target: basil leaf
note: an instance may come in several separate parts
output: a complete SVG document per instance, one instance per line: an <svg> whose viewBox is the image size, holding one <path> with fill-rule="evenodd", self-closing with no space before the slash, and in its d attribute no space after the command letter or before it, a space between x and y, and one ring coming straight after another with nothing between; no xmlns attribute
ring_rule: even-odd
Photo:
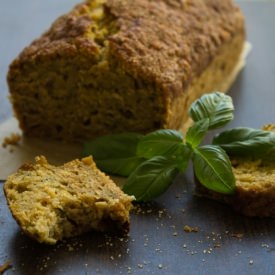
<svg viewBox="0 0 275 275"><path fill-rule="evenodd" d="M268 151L264 157L264 159L272 162L275 162L275 147L272 148Z"/></svg>
<svg viewBox="0 0 275 275"><path fill-rule="evenodd" d="M123 188L124 192L130 195L134 195L137 201L147 201L157 197L164 193L173 182L174 179L178 173L177 167L175 161L161 156L158 156L144 162L131 174Z"/></svg>
<svg viewBox="0 0 275 275"><path fill-rule="evenodd" d="M97 167L101 170L109 174L127 177L143 162L146 160L143 158L137 157L133 157L125 158L127 157L123 158L119 158L102 160L95 160Z"/></svg>
<svg viewBox="0 0 275 275"><path fill-rule="evenodd" d="M175 154L175 159L177 164L177 168L178 168L180 172L184 172L187 169L188 165L193 153L193 152L191 147L185 144L181 144Z"/></svg>
<svg viewBox="0 0 275 275"><path fill-rule="evenodd" d="M134 133L125 133L123 134L109 135L101 137L91 141L84 144L84 149L82 153L82 156L92 155L99 169L103 170L105 172L122 176L127 176L131 174L131 172L135 170L137 166L145 160L140 157L136 156L137 145L142 135Z"/></svg>
<svg viewBox="0 0 275 275"><path fill-rule="evenodd" d="M261 156L266 154L270 151L275 149L275 133L273 132L253 129L251 128L236 128L229 130L225 131L216 136L213 140L213 144L221 146L229 155L246 156Z"/></svg>
<svg viewBox="0 0 275 275"><path fill-rule="evenodd" d="M138 144L137 149L137 155L141 157L143 157L149 159L156 156L167 156L171 155L178 149L179 145L183 143L183 138L182 133L175 130L159 130L148 134L141 138Z"/></svg>
<svg viewBox="0 0 275 275"><path fill-rule="evenodd" d="M195 148L196 147L201 143L207 132L209 127L209 119L202 119L202 120L195 122L188 130L186 136L186 142L191 145L191 147Z"/></svg>
<svg viewBox="0 0 275 275"><path fill-rule="evenodd" d="M216 93L207 94L196 100L191 106L189 110L189 116L196 122L205 119L209 118L209 129L213 129L218 128L225 125L233 119L233 114L234 108L231 96L229 96L219 92L214 92Z"/></svg>
<svg viewBox="0 0 275 275"><path fill-rule="evenodd" d="M232 169L230 161L228 157L221 147L213 145L207 145L194 150L193 161L195 173L196 176L202 185L211 190L221 193L228 194L232 194L235 189L235 178Z"/></svg>

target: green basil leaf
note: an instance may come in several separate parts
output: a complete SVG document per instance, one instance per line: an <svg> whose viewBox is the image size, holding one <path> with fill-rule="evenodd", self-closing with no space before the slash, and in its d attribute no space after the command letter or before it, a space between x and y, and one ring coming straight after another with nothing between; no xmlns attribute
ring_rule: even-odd
<svg viewBox="0 0 275 275"><path fill-rule="evenodd" d="M183 143L183 137L181 132L174 130L159 130L148 134L141 138L138 144L137 149L137 155L141 157L143 157L149 159L156 156L169 156L173 154L178 148L179 145Z"/></svg>
<svg viewBox="0 0 275 275"><path fill-rule="evenodd" d="M136 157L130 157L128 158L119 158L113 159L99 160L95 160L97 167L101 170L109 174L127 177L142 163L146 160L144 158Z"/></svg>
<svg viewBox="0 0 275 275"><path fill-rule="evenodd" d="M232 169L230 161L226 153L221 147L213 145L208 145L195 149L194 152L193 159L195 174L198 179L202 185L211 190L221 193L228 194L232 194L235 190L235 178Z"/></svg>
<svg viewBox="0 0 275 275"><path fill-rule="evenodd" d="M234 108L231 96L229 96L219 92L214 92L216 93L207 94L196 100L191 106L189 110L189 116L196 122L205 119L209 118L209 129L213 129L218 128L225 125L233 119L233 114Z"/></svg>
<svg viewBox="0 0 275 275"><path fill-rule="evenodd" d="M207 132L209 127L209 119L207 118L208 119L203 119L196 122L188 129L186 136L186 142L191 145L191 147L195 148L196 147L201 143Z"/></svg>
<svg viewBox="0 0 275 275"><path fill-rule="evenodd" d="M225 131L216 136L213 140L213 144L221 146L229 155L246 156L262 156L266 154L270 151L275 149L275 133L273 132L253 129L251 128L236 128L229 130Z"/></svg>
<svg viewBox="0 0 275 275"><path fill-rule="evenodd" d="M155 198L159 196L166 191L171 184L178 173L177 165L176 165L175 161L161 156L158 156L153 158L142 163L130 176L127 180L123 188L124 192L130 195L134 195L137 201L147 201Z"/></svg>
<svg viewBox="0 0 275 275"><path fill-rule="evenodd" d="M122 133L124 134L109 135L101 137L91 141L84 144L84 149L82 153L82 156L92 155L99 169L103 170L105 172L122 176L127 176L131 174L131 172L135 170L137 166L145 160L140 157L136 156L137 145L142 135L134 133Z"/></svg>
<svg viewBox="0 0 275 275"><path fill-rule="evenodd" d="M181 144L178 148L175 154L175 158L177 165L178 168L180 172L184 172L187 168L190 160L192 157L193 151L191 147L189 145L185 144Z"/></svg>
<svg viewBox="0 0 275 275"><path fill-rule="evenodd" d="M274 147L269 150L268 151L264 157L264 159L270 162L271 160L271 162L275 162L275 147Z"/></svg>

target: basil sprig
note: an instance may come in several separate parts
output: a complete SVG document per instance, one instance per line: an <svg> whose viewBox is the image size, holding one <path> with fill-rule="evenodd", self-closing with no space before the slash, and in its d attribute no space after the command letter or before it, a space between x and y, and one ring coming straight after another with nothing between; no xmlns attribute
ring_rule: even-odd
<svg viewBox="0 0 275 275"><path fill-rule="evenodd" d="M201 183L203 185L210 190L226 194L232 194L235 189L235 179L229 158L221 147L217 145L211 145L199 147L209 129L215 129L225 125L233 119L233 113L234 109L231 97L219 92L204 95L193 103L190 108L189 114L195 123L188 129L186 137L186 143L191 147L193 152L192 157L193 165L195 174Z"/></svg>
<svg viewBox="0 0 275 275"><path fill-rule="evenodd" d="M192 104L189 110L189 114L194 123L188 130L185 137L177 130L160 130L144 135L129 133L105 136L87 143L84 147L83 156L92 155L100 169L108 173L128 177L123 189L127 194L135 196L137 201L146 201L154 199L166 191L178 174L185 171L190 161L192 161L196 178L208 189L225 194L232 194L235 190L235 180L230 161L226 153L240 153L247 156L253 152L262 153L274 151L274 134L247 128L239 128L227 131L214 138L212 145L199 146L209 130L218 128L225 125L233 119L234 108L231 98L223 93L216 92L202 96Z"/></svg>

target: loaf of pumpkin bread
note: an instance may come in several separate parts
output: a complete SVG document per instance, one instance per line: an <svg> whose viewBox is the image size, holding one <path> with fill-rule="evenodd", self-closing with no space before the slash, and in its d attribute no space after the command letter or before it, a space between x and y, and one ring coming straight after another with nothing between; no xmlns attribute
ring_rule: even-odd
<svg viewBox="0 0 275 275"><path fill-rule="evenodd" d="M235 210L247 216L270 217L275 217L275 159L274 157L275 151L273 151L273 158L272 156L267 159L241 158L232 157L231 159L233 170L236 180L236 190L234 195L223 195L207 189L196 180L196 191L197 195L206 197L220 201L228 204ZM263 129L267 131L275 131L275 125L265 125Z"/></svg>
<svg viewBox="0 0 275 275"><path fill-rule="evenodd" d="M115 230L124 231L128 231L129 227L129 212L132 206L131 202L133 198L123 193L110 178L97 169L91 157L88 157L81 160L74 160L58 167L49 164L44 156L36 157L36 164L25 164L14 174L8 177L4 185L4 190L8 205L14 217L24 232L31 237L42 243L53 244L62 239L75 236L92 230L103 231L110 231Z"/></svg>
<svg viewBox="0 0 275 275"><path fill-rule="evenodd" d="M46 33L36 40L21 53L10 66L8 81L14 111L25 134L30 136L47 137L64 140L82 140L105 134L129 131L145 133L161 128L180 129L187 119L187 111L191 103L202 94L216 90L225 91L228 86L228 81L237 65L244 46L245 37L244 18L238 7L230 0L89 0L77 6L69 13L57 19Z"/></svg>

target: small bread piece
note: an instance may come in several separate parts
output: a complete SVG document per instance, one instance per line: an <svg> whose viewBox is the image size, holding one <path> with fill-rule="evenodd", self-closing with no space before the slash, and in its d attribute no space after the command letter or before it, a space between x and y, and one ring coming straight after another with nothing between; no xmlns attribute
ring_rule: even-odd
<svg viewBox="0 0 275 275"><path fill-rule="evenodd" d="M199 183L196 178L196 195L203 196L213 199L224 202L232 206L232 208L241 213L248 216L269 217L275 217L275 161L270 161L258 159L254 160L252 159L232 158L231 161L236 181L236 191L234 195L225 195L214 192L207 189ZM275 131L275 125L270 124L263 127L264 130Z"/></svg>
<svg viewBox="0 0 275 275"><path fill-rule="evenodd" d="M91 230L102 231L108 231L116 229L121 230L129 230L129 212L132 206L131 202L133 198L123 193L108 176L98 170L91 157L88 157L81 160L74 160L58 167L49 164L44 156L38 156L35 164L25 164L14 174L9 176L4 186L4 190L8 204L13 216L26 234L42 243L53 244L62 239L75 236Z"/></svg>
<svg viewBox="0 0 275 275"><path fill-rule="evenodd" d="M270 163L259 160L251 160L236 159L232 160L233 170L236 180L236 191L234 195L225 195L214 192L207 189L196 181L196 195L202 196L217 200L231 205L233 209L247 216L271 217L275 217L275 163Z"/></svg>

